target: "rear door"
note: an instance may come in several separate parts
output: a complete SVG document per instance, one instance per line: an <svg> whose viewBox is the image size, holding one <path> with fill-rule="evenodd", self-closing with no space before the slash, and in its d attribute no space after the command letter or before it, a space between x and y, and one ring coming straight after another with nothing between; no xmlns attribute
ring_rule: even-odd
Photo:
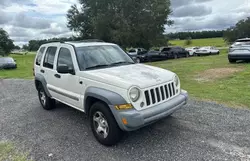
<svg viewBox="0 0 250 161"><path fill-rule="evenodd" d="M58 47L56 46L48 46L45 53L43 57L42 65L40 71L44 76L46 79L47 83L47 87L52 97L55 98L55 96L51 89L52 84L54 75L55 73L55 58L56 54L58 51Z"/></svg>

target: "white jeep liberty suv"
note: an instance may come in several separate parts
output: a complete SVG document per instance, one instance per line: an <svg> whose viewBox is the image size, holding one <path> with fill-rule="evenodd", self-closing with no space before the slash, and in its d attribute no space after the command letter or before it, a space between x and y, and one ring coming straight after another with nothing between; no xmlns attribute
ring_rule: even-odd
<svg viewBox="0 0 250 161"><path fill-rule="evenodd" d="M95 137L100 143L108 146L116 144L121 138L124 131L130 131L135 130L168 116L187 103L188 95L186 91L180 89L180 82L178 76L173 72L152 66L141 64L137 64L116 44L101 42L83 41L77 42L60 42L48 43L41 46L38 51L35 59L34 66L35 85L38 92L38 96L41 104L44 109L49 110L55 107L55 100L59 101L85 113L89 116L90 124L93 133Z"/></svg>

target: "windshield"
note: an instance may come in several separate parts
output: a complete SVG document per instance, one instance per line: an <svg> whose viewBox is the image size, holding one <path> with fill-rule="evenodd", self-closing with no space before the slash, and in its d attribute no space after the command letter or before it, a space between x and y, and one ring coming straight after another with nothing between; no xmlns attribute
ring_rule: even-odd
<svg viewBox="0 0 250 161"><path fill-rule="evenodd" d="M80 47L76 48L77 58L78 56L79 65L81 70L88 69L98 68L102 68L120 65L133 64L134 62L122 49L117 46L113 45L105 45L103 46L94 46Z"/></svg>

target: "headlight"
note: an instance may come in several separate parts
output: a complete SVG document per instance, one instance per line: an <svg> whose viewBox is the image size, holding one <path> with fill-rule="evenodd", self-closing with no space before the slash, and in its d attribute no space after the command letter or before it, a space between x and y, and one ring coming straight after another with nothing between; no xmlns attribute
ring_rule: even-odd
<svg viewBox="0 0 250 161"><path fill-rule="evenodd" d="M135 102L139 99L140 95L140 90L138 88L134 87L130 89L129 93L130 99L134 102Z"/></svg>
<svg viewBox="0 0 250 161"><path fill-rule="evenodd" d="M180 84L180 81L177 75L174 76L174 81L177 88Z"/></svg>

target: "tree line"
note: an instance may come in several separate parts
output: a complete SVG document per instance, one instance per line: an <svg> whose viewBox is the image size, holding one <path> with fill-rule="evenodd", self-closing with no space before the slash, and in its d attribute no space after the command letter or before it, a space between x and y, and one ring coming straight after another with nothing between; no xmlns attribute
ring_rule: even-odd
<svg viewBox="0 0 250 161"><path fill-rule="evenodd" d="M211 31L201 31L185 32L179 32L166 34L166 37L169 39L178 39L182 40L190 38L193 39L211 38L222 37L223 37L223 33L224 31L222 30L218 31L215 30Z"/></svg>
<svg viewBox="0 0 250 161"><path fill-rule="evenodd" d="M231 27L226 30L225 31L223 37L226 42L231 43L240 38L246 38L246 37L250 38L250 17L248 17L248 18L240 20L240 21L236 23L236 25Z"/></svg>

